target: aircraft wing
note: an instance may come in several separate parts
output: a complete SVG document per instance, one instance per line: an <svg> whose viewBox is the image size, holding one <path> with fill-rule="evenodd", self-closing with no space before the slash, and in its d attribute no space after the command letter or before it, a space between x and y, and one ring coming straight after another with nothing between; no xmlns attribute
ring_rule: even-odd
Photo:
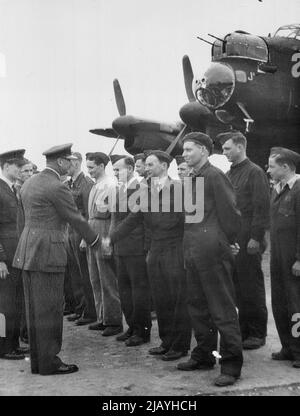
<svg viewBox="0 0 300 416"><path fill-rule="evenodd" d="M118 138L119 136L115 131L115 130L111 128L108 128L104 129L95 129L89 130L90 132L94 134L103 136L111 138Z"/></svg>

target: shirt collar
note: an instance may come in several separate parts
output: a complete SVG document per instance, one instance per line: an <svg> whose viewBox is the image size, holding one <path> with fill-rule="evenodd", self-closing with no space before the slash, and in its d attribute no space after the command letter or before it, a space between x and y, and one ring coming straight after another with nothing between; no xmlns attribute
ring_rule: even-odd
<svg viewBox="0 0 300 416"><path fill-rule="evenodd" d="M295 174L295 175L286 182L287 181L281 181L274 186L275 189L278 194L282 191L285 186L287 185L289 188L291 190L296 182L299 178L299 175Z"/></svg>
<svg viewBox="0 0 300 416"><path fill-rule="evenodd" d="M232 163L230 169L231 170L233 170L244 166L249 163L249 159L247 158L245 159L241 162L237 164L233 165Z"/></svg>
<svg viewBox="0 0 300 416"><path fill-rule="evenodd" d="M9 186L12 191L13 189L13 187L14 183L12 182L4 176L2 172L0 170L0 178Z"/></svg>
<svg viewBox="0 0 300 416"><path fill-rule="evenodd" d="M211 165L208 159L207 161L200 169L196 169L192 168L189 174L189 176L195 177L196 176L201 176L201 175L205 170L207 167Z"/></svg>
<svg viewBox="0 0 300 416"><path fill-rule="evenodd" d="M59 173L54 169L50 167L46 166L48 167L44 168L53 172L58 176L58 177L60 181L61 177Z"/></svg>
<svg viewBox="0 0 300 416"><path fill-rule="evenodd" d="M127 190L134 181L135 181L136 177L134 176L132 176L131 179L124 184L124 190Z"/></svg>
<svg viewBox="0 0 300 416"><path fill-rule="evenodd" d="M71 178L73 182L74 184L75 182L78 178L79 178L81 174L84 174L82 173L84 172L80 171L73 177L71 177Z"/></svg>
<svg viewBox="0 0 300 416"><path fill-rule="evenodd" d="M158 187L159 185L159 189L161 189L165 186L168 179L168 175L164 176L160 178L155 178L154 182L153 180L153 185Z"/></svg>

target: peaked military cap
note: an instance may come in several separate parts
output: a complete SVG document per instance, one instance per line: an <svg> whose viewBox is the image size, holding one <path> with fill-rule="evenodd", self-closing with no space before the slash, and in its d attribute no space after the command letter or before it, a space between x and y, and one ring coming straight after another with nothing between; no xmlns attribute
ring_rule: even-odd
<svg viewBox="0 0 300 416"><path fill-rule="evenodd" d="M79 152L72 152L72 156L77 160L82 161L82 154Z"/></svg>
<svg viewBox="0 0 300 416"><path fill-rule="evenodd" d="M205 146L209 153L210 154L212 153L213 149L213 142L209 136L201 132L193 132L184 136L182 140L183 143L187 141L190 141L200 145Z"/></svg>
<svg viewBox="0 0 300 416"><path fill-rule="evenodd" d="M146 157L145 153L139 153L135 155L134 156L134 161L136 162L137 160L141 160L145 161Z"/></svg>
<svg viewBox="0 0 300 416"><path fill-rule="evenodd" d="M74 143L69 143L65 144L52 147L42 153L47 158L60 158L58 157L65 158L71 160L73 160L77 158L73 156L72 155L71 148L73 144Z"/></svg>
<svg viewBox="0 0 300 416"><path fill-rule="evenodd" d="M153 155L157 157L161 162L167 162L169 165L172 162L173 158L173 157L166 152L165 152L161 150L151 150L147 155L147 157Z"/></svg>
<svg viewBox="0 0 300 416"><path fill-rule="evenodd" d="M175 155L175 159L178 166L179 165L186 162L185 161L185 160L183 156L181 155L177 155L176 157Z"/></svg>
<svg viewBox="0 0 300 416"><path fill-rule="evenodd" d="M15 163L19 165L20 164L24 164L25 160L24 158L25 150L26 149L16 149L18 150L14 150L10 151L0 154L0 161L3 163L7 163L7 162L12 164Z"/></svg>
<svg viewBox="0 0 300 416"><path fill-rule="evenodd" d="M86 153L86 159L88 160L95 159L99 162L96 163L102 163L106 166L108 163L110 159L109 158L105 153L101 152L88 152L90 153Z"/></svg>
<svg viewBox="0 0 300 416"><path fill-rule="evenodd" d="M110 155L110 159L112 164L116 163L117 161L121 159L126 158L126 155Z"/></svg>
<svg viewBox="0 0 300 416"><path fill-rule="evenodd" d="M282 160L280 162L293 163L296 167L300 161L300 154L289 149L281 147L273 147L270 152L270 156L275 156Z"/></svg>

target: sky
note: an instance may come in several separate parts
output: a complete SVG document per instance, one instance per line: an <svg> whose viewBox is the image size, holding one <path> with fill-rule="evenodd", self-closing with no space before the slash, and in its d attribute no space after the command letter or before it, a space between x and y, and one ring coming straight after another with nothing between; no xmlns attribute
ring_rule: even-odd
<svg viewBox="0 0 300 416"><path fill-rule="evenodd" d="M284 24L300 22L300 0L226 0L125 0L0 0L0 153L11 149L26 148L26 156L42 168L45 164L42 152L52 146L69 142L74 142L73 150L84 154L90 151L110 152L114 140L88 133L90 128L111 127L112 120L118 116L112 85L113 78L118 78L122 88L128 114L169 122L179 121L179 108L187 102L184 86L182 68L182 58L185 53L189 55L195 73L203 73L210 63L210 45L198 40L197 35L210 40L208 33L221 36L239 29L260 35L268 35ZM113 153L123 153L123 145L121 140Z"/></svg>

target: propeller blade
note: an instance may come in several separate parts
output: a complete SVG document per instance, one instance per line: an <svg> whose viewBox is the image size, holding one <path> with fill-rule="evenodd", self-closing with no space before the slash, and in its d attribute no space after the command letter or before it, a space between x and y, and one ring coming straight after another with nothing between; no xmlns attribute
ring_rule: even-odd
<svg viewBox="0 0 300 416"><path fill-rule="evenodd" d="M192 85L194 76L193 71L189 57L186 54L183 58L182 62L183 66L183 70L185 86L186 91L189 102L195 101L195 98L193 92Z"/></svg>
<svg viewBox="0 0 300 416"><path fill-rule="evenodd" d="M114 91L115 95L115 98L117 106L120 116L122 116L126 115L126 108L124 99L120 85L118 80L116 78L113 82Z"/></svg>
<svg viewBox="0 0 300 416"><path fill-rule="evenodd" d="M93 129L88 131L94 134L103 136L111 138L117 138L118 136L118 135L112 128L109 128L105 129Z"/></svg>
<svg viewBox="0 0 300 416"><path fill-rule="evenodd" d="M119 141L120 136L118 136L117 139L111 149L108 155L110 157L114 150L116 146Z"/></svg>
<svg viewBox="0 0 300 416"><path fill-rule="evenodd" d="M166 153L171 154L171 153L175 147L178 143L181 138L185 135L188 130L189 132L189 127L186 125L184 125L182 129L175 138L169 146L166 151Z"/></svg>

